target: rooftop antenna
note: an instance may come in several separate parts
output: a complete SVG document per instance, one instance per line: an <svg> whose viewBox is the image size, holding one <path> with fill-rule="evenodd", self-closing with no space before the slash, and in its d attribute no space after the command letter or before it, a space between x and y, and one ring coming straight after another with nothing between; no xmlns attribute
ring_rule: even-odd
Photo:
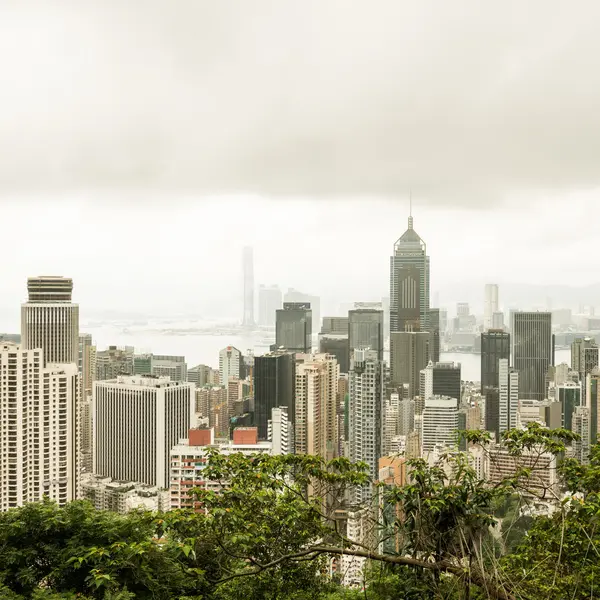
<svg viewBox="0 0 600 600"><path fill-rule="evenodd" d="M413 229L413 225L412 206L412 191L410 188L409 193L409 210L408 227L409 229Z"/></svg>

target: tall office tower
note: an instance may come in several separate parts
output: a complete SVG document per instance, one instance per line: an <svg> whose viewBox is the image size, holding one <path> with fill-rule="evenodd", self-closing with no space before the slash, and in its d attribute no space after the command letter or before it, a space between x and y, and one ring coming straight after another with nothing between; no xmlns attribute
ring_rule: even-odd
<svg viewBox="0 0 600 600"><path fill-rule="evenodd" d="M243 359L242 352L233 346L227 346L227 347L219 351L219 369L221 385L228 386L229 378L232 377L239 379L241 378L241 371L243 363Z"/></svg>
<svg viewBox="0 0 600 600"><path fill-rule="evenodd" d="M481 334L481 388L483 393L486 388L491 387L498 387L498 381L499 370L498 361L501 359L510 359L510 335L501 330L491 329Z"/></svg>
<svg viewBox="0 0 600 600"><path fill-rule="evenodd" d="M109 346L108 350L98 351L96 354L96 380L100 381L107 380L111 380L116 378L120 375L133 375L134 354L132 348L118 348L115 346Z"/></svg>
<svg viewBox="0 0 600 600"><path fill-rule="evenodd" d="M304 303L284 302L283 309L276 310L276 337L275 350L284 349L293 353L310 353L312 345L312 313L310 303Z"/></svg>
<svg viewBox="0 0 600 600"><path fill-rule="evenodd" d="M79 337L79 353L78 366L82 392L84 399L92 395L92 387L96 377L96 348L93 343L91 334L82 333Z"/></svg>
<svg viewBox="0 0 600 600"><path fill-rule="evenodd" d="M600 350L595 340L591 338L588 337L584 338L576 338L571 346L571 368L579 373L580 381L585 382L587 376L594 368L600 366L599 355Z"/></svg>
<svg viewBox="0 0 600 600"><path fill-rule="evenodd" d="M429 364L429 354L430 334L426 332L392 332L390 338L390 372L391 384L396 387L409 383L409 397L413 398L419 394L420 388L420 372Z"/></svg>
<svg viewBox="0 0 600 600"><path fill-rule="evenodd" d="M390 333L407 330L422 331L428 331L428 321L430 306L430 260L426 250L426 245L413 228L413 218L411 213L408 220L408 228L402 236L394 243L394 253L390 260Z"/></svg>
<svg viewBox="0 0 600 600"><path fill-rule="evenodd" d="M429 362L428 366L420 371L420 396L425 399L432 396L445 396L457 399L460 404L461 394L461 364L452 362L441 362L437 363Z"/></svg>
<svg viewBox="0 0 600 600"><path fill-rule="evenodd" d="M382 455L384 437L384 374L383 363L378 359L377 352L372 350L356 350L352 359L349 377L349 443L350 459L354 462L362 461L368 465L369 474L373 482L377 481L379 459ZM372 499L372 488L370 484L357 489L355 499L359 503Z"/></svg>
<svg viewBox="0 0 600 600"><path fill-rule="evenodd" d="M348 373L349 369L349 343L347 334L324 333L320 333L318 337L319 343L319 354L330 354L336 357L340 369L340 373Z"/></svg>
<svg viewBox="0 0 600 600"><path fill-rule="evenodd" d="M581 383L567 382L556 386L557 395L556 396L556 400L560 402L562 409L562 427L571 430L573 425L573 414L576 407L582 405L582 387Z"/></svg>
<svg viewBox="0 0 600 600"><path fill-rule="evenodd" d="M494 327L493 326L494 314L499 312L499 290L497 284L486 284L485 287L484 312L484 332Z"/></svg>
<svg viewBox="0 0 600 600"><path fill-rule="evenodd" d="M323 317L321 329L320 333L325 334L343 334L348 335L349 323L349 317L327 316Z"/></svg>
<svg viewBox="0 0 600 600"><path fill-rule="evenodd" d="M71 299L73 284L70 278L46 276L28 278L28 301L22 305L21 314L21 334L23 349L43 349L45 364L52 363L71 363L78 364L79 354L79 306L72 303Z"/></svg>
<svg viewBox="0 0 600 600"><path fill-rule="evenodd" d="M381 298L381 301L384 313L384 332L383 330L384 339L387 339L389 337L390 329L390 300L389 296Z"/></svg>
<svg viewBox="0 0 600 600"><path fill-rule="evenodd" d="M433 450L438 445L445 447L452 446L456 446L458 424L458 399L441 396L433 396L425 399L425 405L422 417L422 427L421 440L422 454L425 455Z"/></svg>
<svg viewBox="0 0 600 600"><path fill-rule="evenodd" d="M294 376L295 366L293 354L283 351L276 351L264 355L255 357L253 374L254 384L254 424L258 429L259 439L266 440L268 433L268 421L271 417L273 407L287 407L289 418L293 421L295 413L294 388Z"/></svg>
<svg viewBox="0 0 600 600"><path fill-rule="evenodd" d="M335 358L331 355L316 355L296 355L297 362L295 372L295 411L294 426L295 450L296 454L319 455L329 461L337 455L338 444L337 411L339 367Z"/></svg>
<svg viewBox="0 0 600 600"><path fill-rule="evenodd" d="M432 308L429 312L429 327L431 340L430 341L430 359L435 363L440 362L440 308Z"/></svg>
<svg viewBox="0 0 600 600"><path fill-rule="evenodd" d="M266 327L275 327L275 321L276 311L282 308L282 293L280 289L277 285L266 286L261 284L258 291L259 315L259 325Z"/></svg>
<svg viewBox="0 0 600 600"><path fill-rule="evenodd" d="M600 401L600 368L596 367L587 375L586 382L586 389L585 402L590 411L590 438L591 444L595 444L597 441L599 429L600 413L599 409Z"/></svg>
<svg viewBox="0 0 600 600"><path fill-rule="evenodd" d="M348 314L349 326L348 324L349 347L350 355L357 349L370 349L376 351L378 359L382 362L383 358L384 341L383 332L383 310L380 303L372 303L368 305L365 303L356 303L354 310L350 310Z"/></svg>
<svg viewBox="0 0 600 600"><path fill-rule="evenodd" d="M512 429L516 427L518 403L519 401L519 383L520 375L518 371L509 367L509 363L508 359L499 359L499 368L498 377L499 383L498 422L497 439L500 439L501 434L505 431Z"/></svg>
<svg viewBox="0 0 600 600"><path fill-rule="evenodd" d="M572 431L579 435L579 439L573 441L573 456L582 464L589 464L589 460L591 441L591 424L590 409L586 406L576 406L572 418Z"/></svg>
<svg viewBox="0 0 600 600"><path fill-rule="evenodd" d="M551 323L551 312L519 312L512 313L511 334L511 350L513 367L519 372L519 397L525 399L532 399L543 400L546 396L546 374L550 366L554 364L554 342Z"/></svg>
<svg viewBox="0 0 600 600"><path fill-rule="evenodd" d="M92 403L93 425L93 473L122 481L133 481L163 488L169 488L170 449L185 437L194 421L194 385L190 383L175 382L154 376L120 376L116 380L95 382Z"/></svg>
<svg viewBox="0 0 600 600"><path fill-rule="evenodd" d="M284 297L284 305L287 303L308 304L312 311L312 316L311 333L318 333L321 327L320 306L320 297L298 291L292 288L289 288Z"/></svg>
<svg viewBox="0 0 600 600"><path fill-rule="evenodd" d="M76 429L78 386L77 364L48 365L44 368L43 349L25 349L13 343L3 343L0 348L0 411L2 426L0 433L0 512L31 502L36 502L47 496L62 505L75 499L77 470L76 447Z"/></svg>
<svg viewBox="0 0 600 600"><path fill-rule="evenodd" d="M504 330L505 326L504 321L504 313L502 312L495 312L492 316L492 324L491 328L493 329L497 329Z"/></svg>
<svg viewBox="0 0 600 600"><path fill-rule="evenodd" d="M252 327L255 325L254 308L254 268L253 251L252 247L244 247L243 252L243 265L244 303L243 318L242 325L245 327Z"/></svg>

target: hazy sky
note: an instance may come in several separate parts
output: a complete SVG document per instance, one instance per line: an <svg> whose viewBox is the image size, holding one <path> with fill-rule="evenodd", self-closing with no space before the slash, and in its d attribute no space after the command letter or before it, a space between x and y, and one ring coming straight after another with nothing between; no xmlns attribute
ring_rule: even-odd
<svg viewBox="0 0 600 600"><path fill-rule="evenodd" d="M47 273L73 276L81 305L166 310L215 310L239 304L241 246L255 245L257 281L281 283L340 300L373 299L386 293L391 247L405 228L409 188L414 197L416 228L430 245L433 290L464 280L585 283L598 280L597 207L600 201L600 1L293 0L58 1L3 0L0 4L0 218L3 247L1 308L15 306L24 298L26 276Z"/></svg>

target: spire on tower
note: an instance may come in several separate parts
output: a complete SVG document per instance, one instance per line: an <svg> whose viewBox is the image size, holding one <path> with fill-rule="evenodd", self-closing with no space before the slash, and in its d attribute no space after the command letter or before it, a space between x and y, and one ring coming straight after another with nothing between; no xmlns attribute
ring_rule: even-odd
<svg viewBox="0 0 600 600"><path fill-rule="evenodd" d="M413 222L414 224L412 213L412 190L409 190L409 212L408 225L408 229L413 229Z"/></svg>

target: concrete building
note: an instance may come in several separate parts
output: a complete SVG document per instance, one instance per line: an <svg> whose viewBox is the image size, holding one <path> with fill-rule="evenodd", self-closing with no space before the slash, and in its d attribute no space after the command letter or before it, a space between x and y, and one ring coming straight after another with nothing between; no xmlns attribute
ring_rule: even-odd
<svg viewBox="0 0 600 600"><path fill-rule="evenodd" d="M272 415L268 425L268 440L271 444L271 453L274 455L280 455L294 453L294 431L286 407L277 407L272 410Z"/></svg>
<svg viewBox="0 0 600 600"><path fill-rule="evenodd" d="M425 399L425 405L422 416L421 451L423 455L433 451L437 445L445 447L456 447L457 438L458 420L458 400L454 398L439 396L432 396Z"/></svg>
<svg viewBox="0 0 600 600"><path fill-rule="evenodd" d="M218 385L220 380L219 371L207 365L200 364L188 370L187 377L187 381L193 383L198 387L202 387L206 385Z"/></svg>
<svg viewBox="0 0 600 600"><path fill-rule="evenodd" d="M586 376L586 389L585 402L590 412L590 444L596 444L598 437L598 433L600 430L600 413L599 409L600 403L600 368L595 368Z"/></svg>
<svg viewBox="0 0 600 600"><path fill-rule="evenodd" d="M105 510L123 514L140 509L154 512L159 511L165 511L170 509L169 496L168 490L133 482L114 481L109 477L103 477L95 475L87 475L81 483L81 498L90 501L97 510Z"/></svg>
<svg viewBox="0 0 600 600"><path fill-rule="evenodd" d="M572 449L573 453L573 457L577 459L581 464L589 464L589 459L591 442L590 435L591 424L590 419L590 411L588 407L584 406L576 406L573 414L572 421L573 425L572 428L573 432L579 435L579 439L573 441Z"/></svg>
<svg viewBox="0 0 600 600"><path fill-rule="evenodd" d="M498 313L499 309L499 289L497 284L486 284L485 287L484 310L484 332L494 327L493 326L494 314Z"/></svg>
<svg viewBox="0 0 600 600"><path fill-rule="evenodd" d="M221 482L207 480L204 471L206 466L207 454L210 449L217 449L223 454L241 453L248 455L271 452L271 443L267 441L259 443L256 428L239 428L233 430L233 439L215 445L214 432L210 429L190 429L187 438L183 438L170 450L170 503L171 509L194 508L201 510L191 491L196 488L218 491L222 489Z"/></svg>
<svg viewBox="0 0 600 600"><path fill-rule="evenodd" d="M583 338L576 338L571 345L571 368L579 373L579 381L585 382L588 374L592 373L592 370L600 365L600 350L595 340L589 337ZM585 400L586 390L584 386L583 391Z"/></svg>
<svg viewBox="0 0 600 600"><path fill-rule="evenodd" d="M350 355L348 335L347 334L325 333L319 333L318 339L319 343L319 354L329 354L335 356L336 359L340 368L340 373L348 373L349 369L349 353Z"/></svg>
<svg viewBox="0 0 600 600"><path fill-rule="evenodd" d="M378 474L378 460L383 455L384 433L384 367L375 350L355 350L351 364L349 376L349 445L350 459L354 462L364 461L369 467L369 471L372 481L376 481ZM373 498L371 484L356 489L355 501L360 504Z"/></svg>
<svg viewBox="0 0 600 600"><path fill-rule="evenodd" d="M322 321L322 325L320 333L325 334L337 334L348 335L349 325L349 317L341 317L333 316L335 317L325 316Z"/></svg>
<svg viewBox="0 0 600 600"><path fill-rule="evenodd" d="M509 367L509 361L506 359L499 359L499 394L498 423L499 425L497 438L499 439L503 432L516 427L518 405L519 399L519 385L520 375L518 371Z"/></svg>
<svg viewBox="0 0 600 600"><path fill-rule="evenodd" d="M254 327L255 323L254 302L254 272L253 249L252 247L244 247L243 252L243 304L244 302L242 325L246 327Z"/></svg>
<svg viewBox="0 0 600 600"><path fill-rule="evenodd" d="M123 348L119 348L115 346L108 346L110 347L106 350L96 352L96 381L112 380L122 375L133 375L134 353L133 348L129 347Z"/></svg>
<svg viewBox="0 0 600 600"><path fill-rule="evenodd" d="M435 363L440 362L441 338L441 323L440 308L431 308L429 312L429 330L431 339L430 340L430 360Z"/></svg>
<svg viewBox="0 0 600 600"><path fill-rule="evenodd" d="M383 355L384 345L383 328L384 320L383 309L380 303L372 303L369 307L363 303L356 303L354 310L349 311L348 318L348 323L349 354L348 363L355 349L370 349L377 352L378 360L383 361Z"/></svg>
<svg viewBox="0 0 600 600"><path fill-rule="evenodd" d="M187 364L184 356L164 355L158 355L150 354L151 366L150 374L151 374L157 377L169 377L172 381L183 382L187 382Z"/></svg>
<svg viewBox="0 0 600 600"><path fill-rule="evenodd" d="M79 306L72 303L71 299L73 284L70 278L46 276L28 278L28 301L21 306L21 337L23 349L43 349L45 363L58 363L62 364L71 363L77 365L79 361Z"/></svg>
<svg viewBox="0 0 600 600"><path fill-rule="evenodd" d="M334 356L323 354L314 355L296 355L295 382L295 415L294 422L295 454L319 455L329 461L337 455L338 441L337 414L339 367Z"/></svg>
<svg viewBox="0 0 600 600"><path fill-rule="evenodd" d="M428 331L428 323L430 307L430 259L427 253L425 242L421 239L414 229L414 223L412 213L408 219L408 228L394 245L393 254L390 259L390 333L408 331Z"/></svg>
<svg viewBox="0 0 600 600"><path fill-rule="evenodd" d="M213 428L220 437L229 437L229 418L228 389L224 386L216 385L207 385L200 388L195 388L195 411L197 415L208 419L209 427Z"/></svg>
<svg viewBox="0 0 600 600"><path fill-rule="evenodd" d="M312 346L312 312L310 303L300 303L284 302L283 309L276 310L276 341L274 350L284 349L293 353L310 353Z"/></svg>
<svg viewBox="0 0 600 600"><path fill-rule="evenodd" d="M259 317L259 325L265 327L274 327L276 322L276 311L282 308L282 292L277 285L266 286L261 284L258 291Z"/></svg>
<svg viewBox="0 0 600 600"><path fill-rule="evenodd" d="M83 333L79 337L78 367L82 393L82 399L91 396L93 384L96 378L96 348L93 344L92 335Z"/></svg>
<svg viewBox="0 0 600 600"><path fill-rule="evenodd" d="M519 372L519 396L522 398L543 400L546 396L546 375L550 366L554 364L554 342L552 333L551 312L512 312L511 335L511 351L513 367Z"/></svg>
<svg viewBox="0 0 600 600"><path fill-rule="evenodd" d="M227 346L227 347L219 351L219 365L220 381L221 385L227 386L230 376L238 379L242 378L243 355L241 351L232 346Z"/></svg>
<svg viewBox="0 0 600 600"><path fill-rule="evenodd" d="M390 339L390 375L391 383L395 388L408 383L411 399L420 393L420 372L429 364L430 347L430 334L426 332L391 332Z"/></svg>
<svg viewBox="0 0 600 600"><path fill-rule="evenodd" d="M4 343L0 347L0 430L0 510L3 511L48 497L62 505L75 499L78 473L77 454L77 402L79 385L77 363L60 365L45 363L42 349L24 349L16 344Z"/></svg>
<svg viewBox="0 0 600 600"><path fill-rule="evenodd" d="M293 420L295 416L295 398L294 394L295 386L294 372L295 366L293 354L283 351L278 351L255 357L253 374L254 384L254 423L258 430L259 440L266 440L268 435L268 422L271 417L272 409L283 406L287 408L289 417Z"/></svg>
<svg viewBox="0 0 600 600"><path fill-rule="evenodd" d="M194 421L194 385L146 375L142 376L120 376L116 380L95 382L92 403L93 425L93 473L122 481L132 481L163 488L169 487L169 453L172 446L185 435Z"/></svg>

